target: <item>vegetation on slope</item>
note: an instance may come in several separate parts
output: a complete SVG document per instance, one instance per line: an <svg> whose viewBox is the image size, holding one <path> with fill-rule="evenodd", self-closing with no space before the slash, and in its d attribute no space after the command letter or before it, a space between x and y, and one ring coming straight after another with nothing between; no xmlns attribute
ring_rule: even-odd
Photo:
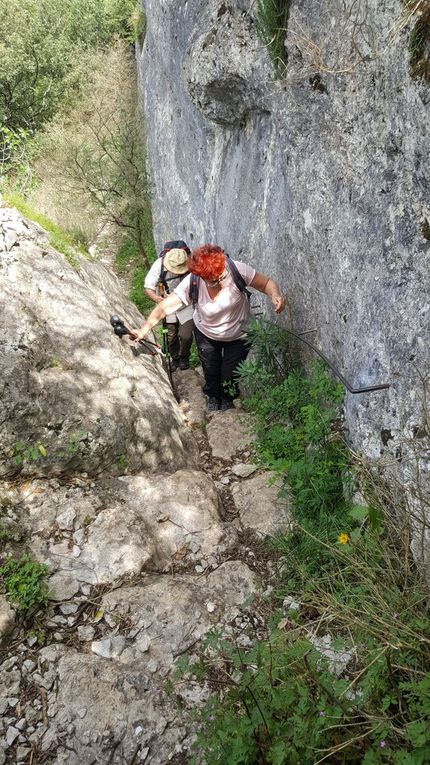
<svg viewBox="0 0 430 765"><path fill-rule="evenodd" d="M281 481L285 495L289 495L292 518L291 531L271 541L281 558L278 590L253 606L253 614L264 617L267 636L245 647L231 634L211 633L202 650L179 662L178 672L201 681L205 677L214 690L198 719L200 728L193 762L208 765L287 765L331 763L422 765L430 760L430 630L428 584L412 558L410 531L411 509L405 505L394 479L389 485L382 483L377 466L366 466L349 452L343 434L339 408L343 393L318 362L307 372L290 366L291 354L283 354L281 329L256 323L251 333L255 360L242 363L241 380L247 392L247 408L254 414L259 462Z"/></svg>

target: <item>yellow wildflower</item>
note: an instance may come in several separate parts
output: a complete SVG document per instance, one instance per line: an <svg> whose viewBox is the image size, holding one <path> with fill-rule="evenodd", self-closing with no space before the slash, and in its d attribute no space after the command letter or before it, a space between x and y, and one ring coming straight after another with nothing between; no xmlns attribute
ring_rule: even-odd
<svg viewBox="0 0 430 765"><path fill-rule="evenodd" d="M349 535L346 533L341 533L338 537L338 542L343 545L348 543L349 541Z"/></svg>

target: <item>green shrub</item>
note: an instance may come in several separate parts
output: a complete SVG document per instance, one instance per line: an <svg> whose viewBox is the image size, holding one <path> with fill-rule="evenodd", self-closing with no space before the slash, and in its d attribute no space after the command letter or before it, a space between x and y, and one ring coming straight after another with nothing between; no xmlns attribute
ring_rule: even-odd
<svg viewBox="0 0 430 765"><path fill-rule="evenodd" d="M178 675L188 672L196 680L217 678L216 690L202 712L196 713L200 730L195 746L199 757L194 761L208 765L243 765L307 763L314 765L326 761L337 765L349 763L405 765L426 764L430 757L430 623L428 609L428 593L418 575L398 561L408 557L409 549L399 549L395 528L372 527L368 521L368 514L361 508L361 523L343 544L328 544L315 538L310 541L332 560L322 575L309 578L305 587L293 593L302 603L300 612L271 610L269 639L255 642L251 649L242 650L234 638L221 639L218 634L209 636L198 656L191 665L183 661ZM314 643L314 638L335 633L330 647L338 656L345 655L346 673L334 671L335 654L324 656ZM286 590L277 593L282 600Z"/></svg>
<svg viewBox="0 0 430 765"><path fill-rule="evenodd" d="M273 470L291 499L292 531L271 541L281 555L279 584L270 605L260 607L267 623L268 639L254 641L251 649L242 649L234 636L223 639L217 634L210 635L191 666L184 658L178 672L213 684L214 692L206 706L197 714L198 728L195 763L210 765L318 765L323 762L339 765L423 765L430 761L430 631L428 586L411 561L410 538L402 530L399 506L395 517L386 489L367 473L359 483L368 495L369 506L355 506L350 499L354 464L344 444L338 410L343 394L318 361L307 374L298 368L282 379L268 347L264 350L265 367L256 361L243 364L239 373L248 393L247 407L254 415L257 434L257 449L261 464ZM301 603L299 612L278 609L287 594ZM329 635L331 655L317 649L316 639ZM337 673L333 662L341 654L347 658Z"/></svg>
<svg viewBox="0 0 430 765"><path fill-rule="evenodd" d="M105 0L104 5L111 36L117 35L130 44L135 43L144 32L145 16L140 4L134 0Z"/></svg>
<svg viewBox="0 0 430 765"><path fill-rule="evenodd" d="M79 102L51 121L37 141L38 152L33 163L34 173L39 185L32 194L38 201L38 205L54 218L63 228L82 231L85 238L95 241L100 250L105 245L110 251L125 237L134 239L139 251L141 261L148 267L153 249L151 207L151 186L146 168L146 156L142 128L143 118L137 107L136 64L129 47L122 42L118 42L107 51L94 53L87 59L90 70L86 84L82 86Z"/></svg>
<svg viewBox="0 0 430 765"><path fill-rule="evenodd" d="M252 349L252 357L254 361L252 368L253 372L263 376L261 382L257 385L253 384L255 390L261 391L268 381L280 382L288 372L297 367L299 360L297 342L280 327L267 320L253 317L247 328L247 343Z"/></svg>
<svg viewBox="0 0 430 765"><path fill-rule="evenodd" d="M138 308L140 312L146 315L152 311L156 304L145 295L144 286L145 277L148 269L143 262L136 245L135 241L126 238L118 251L115 261L115 267L118 272L123 275L128 275L130 280L130 287L129 296ZM150 252L151 259L154 257L155 251L152 245Z"/></svg>
<svg viewBox="0 0 430 765"><path fill-rule="evenodd" d="M43 579L48 572L48 567L33 560L29 555L25 555L18 559L7 559L0 567L0 577L2 578L7 597L13 606L17 607L19 611L27 611L34 606L45 606L49 598L49 591L46 584Z"/></svg>
<svg viewBox="0 0 430 765"><path fill-rule="evenodd" d="M85 52L91 49L107 46L116 35L130 37L131 31L131 19L136 4L128 0L71 0L65 4L63 0L2 0L2 23L0 27L0 46L2 62L0 73L0 125L14 131L24 129L33 132L53 117L60 106L65 107L76 94L87 75L85 68Z"/></svg>
<svg viewBox="0 0 430 765"><path fill-rule="evenodd" d="M243 404L254 414L257 437L257 452L262 463L288 484L295 512L302 518L330 512L343 502L344 488L344 475L348 462L344 441L338 427L338 408L343 396L343 387L330 378L321 362L314 362L308 375L299 369L290 372L285 379L277 383L272 361L272 368L261 368L258 362L246 362L239 367L239 380L250 394Z"/></svg>
<svg viewBox="0 0 430 765"><path fill-rule="evenodd" d="M39 443L25 444L21 442L16 442L8 451L8 455L18 467L25 462L37 462L41 459L47 457L47 452L43 444Z"/></svg>
<svg viewBox="0 0 430 765"><path fill-rule="evenodd" d="M351 488L349 458L339 418L339 407L344 396L343 386L332 379L321 361L315 361L307 372L297 367L282 378L282 370L290 368L291 350L284 338L285 352L280 351L282 343L278 336L283 331L279 329L275 332L265 334L269 340L262 353L260 338L256 345L256 361L243 363L239 369L240 382L249 394L243 405L253 413L257 437L256 451L261 464L275 474L282 486L281 495L289 497L290 509L296 522L288 535L278 538L272 542L285 558L284 570L289 572L290 584L306 583L309 577L321 572L332 562L329 554L313 538L331 543L336 541L340 528L349 533L357 523L349 515Z"/></svg>

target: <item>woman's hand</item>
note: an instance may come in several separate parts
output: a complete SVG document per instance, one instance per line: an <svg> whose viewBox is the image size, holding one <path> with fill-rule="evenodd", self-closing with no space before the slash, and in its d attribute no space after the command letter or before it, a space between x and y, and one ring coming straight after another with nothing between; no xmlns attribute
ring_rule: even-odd
<svg viewBox="0 0 430 765"><path fill-rule="evenodd" d="M141 342L139 341L143 339L144 339L150 330L144 325L142 325L142 327L138 329L131 329L130 332L130 338L137 343Z"/></svg>
<svg viewBox="0 0 430 765"><path fill-rule="evenodd" d="M271 278L259 272L256 272L254 277L250 284L251 287L256 289L269 297L273 303L276 313L279 313L283 311L286 305L286 299L280 292L278 284Z"/></svg>
<svg viewBox="0 0 430 765"><path fill-rule="evenodd" d="M286 305L286 299L283 295L279 294L280 295L273 295L271 299L275 309L275 313L279 313L283 311Z"/></svg>
<svg viewBox="0 0 430 765"><path fill-rule="evenodd" d="M131 330L131 337L137 344L140 340L144 339L151 329L163 319L165 318L168 313L173 313L184 305L179 297L174 292L160 301L149 315L143 325L138 329Z"/></svg>

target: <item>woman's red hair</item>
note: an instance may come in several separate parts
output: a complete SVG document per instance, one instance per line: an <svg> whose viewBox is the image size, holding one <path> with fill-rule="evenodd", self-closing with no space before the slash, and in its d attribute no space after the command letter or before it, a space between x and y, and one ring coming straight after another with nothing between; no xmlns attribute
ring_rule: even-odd
<svg viewBox="0 0 430 765"><path fill-rule="evenodd" d="M207 280L217 279L222 274L225 269L226 263L226 257L223 250L217 245L206 244L193 250L188 261L189 271Z"/></svg>

